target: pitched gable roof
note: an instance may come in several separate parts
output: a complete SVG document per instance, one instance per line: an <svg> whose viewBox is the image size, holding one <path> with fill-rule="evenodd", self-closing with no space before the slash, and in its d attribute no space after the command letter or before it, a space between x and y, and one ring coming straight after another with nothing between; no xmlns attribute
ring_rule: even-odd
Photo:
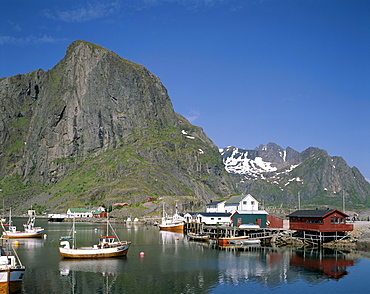
<svg viewBox="0 0 370 294"><path fill-rule="evenodd" d="M214 206L222 203L225 202L224 200L222 201L213 201L205 205L208 207L211 206Z"/></svg>
<svg viewBox="0 0 370 294"><path fill-rule="evenodd" d="M311 218L318 217L322 217L322 218L328 215L334 213L332 212L336 211L344 216L348 217L348 215L338 210L334 209L326 210L298 210L286 216L289 217L313 217Z"/></svg>
<svg viewBox="0 0 370 294"><path fill-rule="evenodd" d="M242 199L243 199L248 195L239 195L237 196L233 196L225 202L226 205L239 204Z"/></svg>
<svg viewBox="0 0 370 294"><path fill-rule="evenodd" d="M78 212L82 213L91 212L90 210L83 208L70 208L70 211L73 212Z"/></svg>
<svg viewBox="0 0 370 294"><path fill-rule="evenodd" d="M231 213L225 213L209 212L199 212L198 215L201 215L207 217L230 217L231 215Z"/></svg>

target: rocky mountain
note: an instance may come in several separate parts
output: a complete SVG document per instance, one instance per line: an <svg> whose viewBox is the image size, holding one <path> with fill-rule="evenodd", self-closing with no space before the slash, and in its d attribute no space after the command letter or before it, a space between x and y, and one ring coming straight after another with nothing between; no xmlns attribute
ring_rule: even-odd
<svg viewBox="0 0 370 294"><path fill-rule="evenodd" d="M356 167L350 168L343 158L335 156L331 158L325 150L311 147L300 153L289 147L284 149L274 143L270 143L265 146L261 145L253 150L228 147L220 150L226 170L234 176L238 189L245 193L250 193L257 196L266 203L278 205L285 204L298 206L298 196L300 200L301 207L308 206L327 205L331 207L342 208L343 204L343 197L345 206L359 209L368 207L370 203L370 185Z"/></svg>
<svg viewBox="0 0 370 294"><path fill-rule="evenodd" d="M133 206L141 207L147 198L174 197L196 205L234 192L233 185L225 169L217 148L201 129L191 124L174 110L166 89L158 78L141 65L131 62L106 49L94 44L78 40L69 45L65 57L50 71L38 70L25 74L0 79L0 184L6 205L22 211L31 207L60 210L73 206L95 206L118 202L128 202Z"/></svg>
<svg viewBox="0 0 370 294"><path fill-rule="evenodd" d="M175 207L175 202L185 210L201 208L210 201L238 193L250 193L258 199L274 205L296 205L298 193L304 206L323 204L339 207L344 195L347 204L356 207L369 207L370 186L356 168L350 168L341 157L329 157L326 151L315 148L309 148L301 153L289 148L284 149L273 143L250 150L228 147L220 151L201 129L189 123L185 118L174 112L170 98L160 80L143 66L129 61L106 49L94 44L78 40L68 46L65 57L48 72L41 69L29 73L0 79L0 195L4 197L6 209L11 206L13 212L20 213L32 207L39 211L64 212L69 207L108 206L116 202L126 202L130 204L119 212L121 216L125 214L133 216L147 214L162 209L162 201Z"/></svg>

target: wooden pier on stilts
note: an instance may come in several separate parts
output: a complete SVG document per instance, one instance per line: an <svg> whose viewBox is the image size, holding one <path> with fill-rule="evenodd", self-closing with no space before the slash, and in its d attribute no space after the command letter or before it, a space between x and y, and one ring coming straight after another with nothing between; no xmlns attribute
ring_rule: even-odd
<svg viewBox="0 0 370 294"><path fill-rule="evenodd" d="M263 243L267 243L271 241L272 236L286 230L279 228L242 228L230 226L210 226L199 223L185 223L185 235L189 232L200 234L205 234L209 236L210 240L217 240L221 238L241 237L245 236L250 240L259 240Z"/></svg>

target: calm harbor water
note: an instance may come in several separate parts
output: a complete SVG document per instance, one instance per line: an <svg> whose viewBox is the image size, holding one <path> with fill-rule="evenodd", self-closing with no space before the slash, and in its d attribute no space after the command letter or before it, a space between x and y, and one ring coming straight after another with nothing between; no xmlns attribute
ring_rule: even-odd
<svg viewBox="0 0 370 294"><path fill-rule="evenodd" d="M50 223L43 219L36 219L36 225L44 227L47 235L45 239L22 239L16 250L22 262L27 267L23 283L23 293L49 294L54 293L100 293L104 294L141 293L298 293L370 293L370 260L359 252L333 251L319 252L311 250L302 251L285 248L251 247L242 250L220 249L212 245L189 241L184 235L159 231L157 227L140 225L113 224L121 240L131 240L132 244L126 258L99 260L62 260L58 253L59 237L68 234L72 223ZM77 246L96 244L99 235L105 235L106 225L93 223L76 223ZM15 218L14 222L19 227L27 219ZM139 252L144 252L145 256L141 257Z"/></svg>

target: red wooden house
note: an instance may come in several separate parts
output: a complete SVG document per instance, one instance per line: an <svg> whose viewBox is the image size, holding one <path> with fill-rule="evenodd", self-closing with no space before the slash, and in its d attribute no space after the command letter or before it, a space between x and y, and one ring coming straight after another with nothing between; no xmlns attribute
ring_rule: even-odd
<svg viewBox="0 0 370 294"><path fill-rule="evenodd" d="M97 211L93 212L93 217L96 218L105 218L107 217L107 213L104 211Z"/></svg>
<svg viewBox="0 0 370 294"><path fill-rule="evenodd" d="M346 218L350 216L338 210L298 210L289 215L288 214L289 220L290 230L314 231L321 232L326 232L353 231L353 224L346 224Z"/></svg>
<svg viewBox="0 0 370 294"><path fill-rule="evenodd" d="M344 236L346 232L353 231L353 224L346 224L346 218L350 216L336 209L332 210L298 210L288 215L289 219L289 228L292 230L299 231L303 233L303 237L305 240L310 239L317 241L325 241L325 239L335 239L335 240Z"/></svg>

